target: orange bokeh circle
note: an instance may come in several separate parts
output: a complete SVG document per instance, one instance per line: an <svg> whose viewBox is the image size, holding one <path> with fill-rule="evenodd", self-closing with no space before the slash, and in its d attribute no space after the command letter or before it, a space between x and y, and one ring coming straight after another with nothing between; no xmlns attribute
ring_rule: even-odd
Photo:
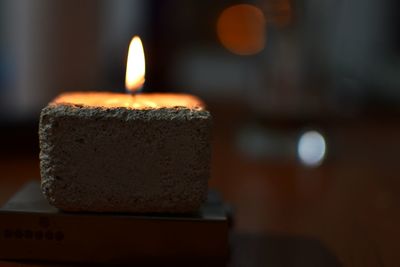
<svg viewBox="0 0 400 267"><path fill-rule="evenodd" d="M226 8L220 15L217 22L217 34L219 39L223 46L235 54L244 55L250 55L258 53L264 48L266 40L266 20L263 12L258 7L247 4L239 4Z"/></svg>

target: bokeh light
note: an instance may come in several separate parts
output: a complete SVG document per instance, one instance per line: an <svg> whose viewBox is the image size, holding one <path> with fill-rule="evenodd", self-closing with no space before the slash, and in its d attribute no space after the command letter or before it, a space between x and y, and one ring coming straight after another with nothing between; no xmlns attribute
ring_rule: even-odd
<svg viewBox="0 0 400 267"><path fill-rule="evenodd" d="M265 46L266 38L266 20L264 14L261 9L255 6L247 4L239 4L226 8L220 15L217 22L217 34L220 41L225 48L234 53L240 55L251 55L261 52Z"/></svg>
<svg viewBox="0 0 400 267"><path fill-rule="evenodd" d="M290 0L268 0L270 1L265 1L264 5L268 19L268 23L280 29L281 29L290 25L292 21L293 17L293 13L292 6L290 2Z"/></svg>
<svg viewBox="0 0 400 267"><path fill-rule="evenodd" d="M315 131L308 131L301 135L300 140L299 138L298 146L297 150L299 159L303 164L307 166L314 167L319 166L322 162L325 156L326 152L326 143L324 137L319 132Z"/></svg>

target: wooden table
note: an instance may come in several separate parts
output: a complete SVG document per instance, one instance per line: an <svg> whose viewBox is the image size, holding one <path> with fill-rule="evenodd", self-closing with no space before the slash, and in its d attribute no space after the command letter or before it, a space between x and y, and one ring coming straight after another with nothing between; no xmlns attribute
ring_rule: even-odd
<svg viewBox="0 0 400 267"><path fill-rule="evenodd" d="M227 266L232 267L252 267L263 266L286 267L338 267L342 266L335 256L328 251L319 241L307 238L276 235L244 234L234 234L232 240L232 253L230 261ZM8 267L15 267L19 266L23 267L58 266L77 266L70 264L34 263L13 262L7 261L0 261L1 266ZM210 263L206 266L215 266Z"/></svg>
<svg viewBox="0 0 400 267"><path fill-rule="evenodd" d="M234 205L236 211L235 234L231 266L285 266L400 266L399 247L400 233L400 146L400 125L395 121L353 121L329 125L325 130L328 138L328 159L320 168L308 169L291 160L254 160L246 157L238 151L235 145L235 133L241 123L228 120L215 129L212 178L210 182L212 186L221 190L226 200ZM0 162L0 202L4 201L28 179L39 178L39 172L37 155L2 155Z"/></svg>

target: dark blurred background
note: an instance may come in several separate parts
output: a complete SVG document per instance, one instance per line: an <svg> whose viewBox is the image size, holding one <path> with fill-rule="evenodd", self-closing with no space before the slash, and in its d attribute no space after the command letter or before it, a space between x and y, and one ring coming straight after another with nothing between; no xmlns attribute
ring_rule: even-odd
<svg viewBox="0 0 400 267"><path fill-rule="evenodd" d="M123 92L126 60L129 42L134 34L142 37L146 56L146 82L144 91L172 91L196 94L205 100L214 116L214 130L211 186L218 188L235 208L235 231L254 234L277 233L315 238L346 266L399 266L397 240L400 236L400 156L400 33L399 0L286 0L224 1L88 0L84 1L18 0L0 0L0 7L0 202L5 201L26 179L39 179L37 126L40 110L61 91L101 90Z"/></svg>

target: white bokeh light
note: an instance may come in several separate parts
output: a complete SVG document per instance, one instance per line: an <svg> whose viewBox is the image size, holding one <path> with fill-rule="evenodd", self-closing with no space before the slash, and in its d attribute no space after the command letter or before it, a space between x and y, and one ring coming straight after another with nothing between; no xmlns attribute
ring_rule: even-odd
<svg viewBox="0 0 400 267"><path fill-rule="evenodd" d="M301 135L298 144L297 150L298 156L301 162L305 165L313 167L320 165L324 158L326 153L326 143L324 138L319 132L315 131L308 131Z"/></svg>

